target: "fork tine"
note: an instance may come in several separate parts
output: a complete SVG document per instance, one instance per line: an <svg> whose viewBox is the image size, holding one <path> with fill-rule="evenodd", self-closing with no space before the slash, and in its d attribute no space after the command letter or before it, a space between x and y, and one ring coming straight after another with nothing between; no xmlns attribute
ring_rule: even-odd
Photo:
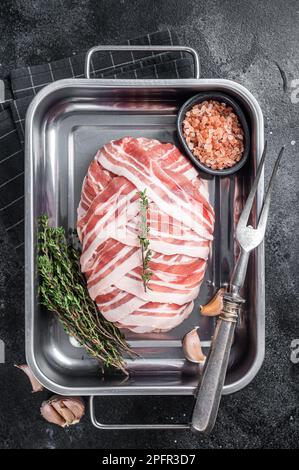
<svg viewBox="0 0 299 470"><path fill-rule="evenodd" d="M263 168L267 150L267 142L266 140L264 147L262 155L257 171L255 179L248 197L245 204L239 220L238 225L240 227L246 226L248 221L249 217L252 207L254 201L255 195L259 181Z"/></svg>
<svg viewBox="0 0 299 470"><path fill-rule="evenodd" d="M267 221L269 211L271 196L271 194L273 187L274 180L281 160L285 148L284 145L281 149L275 162L274 168L273 168L268 187L259 218L257 227L259 231L263 231L265 232Z"/></svg>

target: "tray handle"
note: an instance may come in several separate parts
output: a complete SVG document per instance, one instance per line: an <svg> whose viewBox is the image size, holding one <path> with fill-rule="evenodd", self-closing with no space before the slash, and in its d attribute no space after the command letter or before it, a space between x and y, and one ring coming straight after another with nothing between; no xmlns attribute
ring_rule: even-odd
<svg viewBox="0 0 299 470"><path fill-rule="evenodd" d="M164 429L162 430L171 429L189 429L191 425L187 424L174 424L176 423L170 424L105 424L98 421L95 415L95 411L94 402L95 396L91 396L89 402L90 418L93 425L97 428L103 430L159 430Z"/></svg>
<svg viewBox="0 0 299 470"><path fill-rule="evenodd" d="M121 46L115 45L99 45L101 46L96 46L89 49L86 55L85 64L85 75L87 79L90 79L90 68L92 56L95 52L99 52L108 51L110 52L115 51L128 51L132 52L136 51L157 52L183 52L188 53L192 56L194 64L194 75L197 80L200 76L200 69L199 58L197 52L193 48L186 46L158 46L126 45Z"/></svg>

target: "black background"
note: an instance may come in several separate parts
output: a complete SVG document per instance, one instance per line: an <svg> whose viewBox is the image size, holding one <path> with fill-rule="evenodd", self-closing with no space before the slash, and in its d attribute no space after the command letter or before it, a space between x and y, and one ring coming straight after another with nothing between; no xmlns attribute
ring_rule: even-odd
<svg viewBox="0 0 299 470"><path fill-rule="evenodd" d="M234 395L224 397L215 430L210 437L196 437L188 431L162 432L96 431L86 418L76 427L64 430L48 424L39 417L39 406L48 393L32 395L26 378L12 364L24 362L24 291L22 273L16 269L15 255L2 226L0 226L0 337L6 343L6 364L0 366L0 448L96 448L100 449L233 448L297 448L299 440L299 367L290 363L290 344L292 339L299 338L298 307L296 303L298 296L298 187L299 105L291 102L292 80L299 78L299 3L295 0L237 1L161 0L60 0L0 0L0 77L4 77L10 69L57 59L85 50L93 45L115 43L126 38L168 27L176 31L182 44L190 45L198 50L201 60L203 78L217 77L233 79L247 87L259 101L265 117L265 132L269 142L269 156L266 172L266 180L277 151L283 142L286 146L286 155L274 191L266 243L266 357L262 370L246 389ZM133 421L144 420L153 416L170 421L185 419L191 409L192 397L153 398L146 397L137 401L133 398L99 398L98 409L99 417L117 421L129 418ZM287 82L284 90L282 77L285 73Z"/></svg>

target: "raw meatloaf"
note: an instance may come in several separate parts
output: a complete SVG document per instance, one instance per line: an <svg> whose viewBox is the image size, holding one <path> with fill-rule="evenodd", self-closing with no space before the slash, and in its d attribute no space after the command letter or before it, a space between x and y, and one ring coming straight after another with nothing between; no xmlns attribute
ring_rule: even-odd
<svg viewBox="0 0 299 470"><path fill-rule="evenodd" d="M95 300L99 309L106 318L121 327L139 333L171 330L189 316L203 279L212 238L214 222L214 212L208 201L207 187L187 158L172 144L144 138L126 137L104 145L97 153L89 168L84 180L78 214L77 229L82 246L81 267L86 277L91 298ZM152 274L146 293L142 280L142 260L140 244L140 192L145 190L150 205L147 212L148 236L153 256L149 264Z"/></svg>

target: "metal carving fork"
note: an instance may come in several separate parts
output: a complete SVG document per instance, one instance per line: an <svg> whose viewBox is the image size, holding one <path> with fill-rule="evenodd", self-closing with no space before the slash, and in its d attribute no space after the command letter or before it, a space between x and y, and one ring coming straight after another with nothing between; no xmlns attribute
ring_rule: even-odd
<svg viewBox="0 0 299 470"><path fill-rule="evenodd" d="M196 392L196 401L192 416L191 429L196 432L208 433L213 429L216 419L220 402L236 325L242 304L246 301L240 295L240 291L243 286L246 275L248 262L250 253L263 241L267 223L272 188L275 176L285 147L282 147L275 163L259 217L257 227L253 228L248 223L258 184L263 169L267 148L266 142L254 182L236 228L236 238L240 246L240 254L233 272L229 287L223 298L223 308L217 322L215 332L199 386Z"/></svg>

